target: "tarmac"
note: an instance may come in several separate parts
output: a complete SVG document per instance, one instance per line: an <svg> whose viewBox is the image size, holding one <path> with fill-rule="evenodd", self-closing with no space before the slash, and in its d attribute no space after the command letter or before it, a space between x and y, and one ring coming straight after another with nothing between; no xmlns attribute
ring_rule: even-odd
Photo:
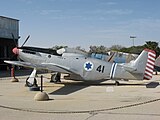
<svg viewBox="0 0 160 120"><path fill-rule="evenodd" d="M25 87L25 80L28 76L26 75L18 76L19 82L14 83L10 82L11 79L12 78L4 75L0 77L0 120L47 120L98 120L133 120L137 119L142 120L160 120L160 84L159 86L160 79L160 75L154 75L152 80L148 81L130 81L128 82L124 81L120 81L120 86L115 86L113 81L94 81L86 82L67 80L62 79L62 83L50 83L50 74L41 74L45 76L44 77L44 85L43 90L48 94L50 99L47 101L35 101L34 97L38 91L29 91L29 87ZM39 86L40 84L40 76L37 79Z"/></svg>

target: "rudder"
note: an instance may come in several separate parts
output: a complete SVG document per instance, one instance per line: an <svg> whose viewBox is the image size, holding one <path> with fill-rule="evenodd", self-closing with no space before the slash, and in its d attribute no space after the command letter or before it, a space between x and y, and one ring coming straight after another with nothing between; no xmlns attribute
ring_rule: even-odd
<svg viewBox="0 0 160 120"><path fill-rule="evenodd" d="M148 57L145 70L144 73L144 78L142 78L148 80L152 79L154 67L156 55L155 51L147 49L144 50L148 52Z"/></svg>

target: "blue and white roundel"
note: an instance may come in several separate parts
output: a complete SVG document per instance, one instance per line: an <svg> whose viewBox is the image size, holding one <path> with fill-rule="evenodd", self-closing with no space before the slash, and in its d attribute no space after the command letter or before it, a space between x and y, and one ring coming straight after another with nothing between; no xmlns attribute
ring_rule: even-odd
<svg viewBox="0 0 160 120"><path fill-rule="evenodd" d="M87 71L91 71L92 70L94 66L92 62L88 61L84 63L84 69Z"/></svg>

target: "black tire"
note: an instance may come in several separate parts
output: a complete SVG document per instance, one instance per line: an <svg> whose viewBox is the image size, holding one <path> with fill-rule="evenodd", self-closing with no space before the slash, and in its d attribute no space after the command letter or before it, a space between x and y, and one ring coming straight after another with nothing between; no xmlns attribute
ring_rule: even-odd
<svg viewBox="0 0 160 120"><path fill-rule="evenodd" d="M121 84L117 81L115 81L115 85L118 86Z"/></svg>
<svg viewBox="0 0 160 120"><path fill-rule="evenodd" d="M29 77L27 77L26 82L26 86L29 87L38 86L37 83L37 81L35 77L34 79L34 84L29 83L28 81Z"/></svg>
<svg viewBox="0 0 160 120"><path fill-rule="evenodd" d="M49 82L55 82L53 83L61 82L60 77L61 79L61 73L57 73L51 76L51 81Z"/></svg>

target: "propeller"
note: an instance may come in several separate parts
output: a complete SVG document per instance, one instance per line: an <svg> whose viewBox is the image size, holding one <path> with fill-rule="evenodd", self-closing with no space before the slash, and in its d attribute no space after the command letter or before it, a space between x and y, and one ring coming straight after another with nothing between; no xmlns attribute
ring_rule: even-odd
<svg viewBox="0 0 160 120"><path fill-rule="evenodd" d="M24 42L21 46L21 47L18 46L17 41L16 41L13 33L11 33L14 43L16 47L12 49L13 53L14 53L12 57L10 58L13 59L14 59L18 57L18 49L23 47L28 40L30 36L30 35L26 38Z"/></svg>
<svg viewBox="0 0 160 120"><path fill-rule="evenodd" d="M25 46L24 45L28 40L30 36L29 34L28 36L24 42L21 47Z"/></svg>
<svg viewBox="0 0 160 120"><path fill-rule="evenodd" d="M21 47L18 47L18 46L13 33L12 32L12 37L16 47L19 48L23 47L30 37L30 35L28 35L28 36L25 40L23 44L22 43Z"/></svg>
<svg viewBox="0 0 160 120"><path fill-rule="evenodd" d="M18 47L17 43L13 34L12 32L12 36L15 46Z"/></svg>

